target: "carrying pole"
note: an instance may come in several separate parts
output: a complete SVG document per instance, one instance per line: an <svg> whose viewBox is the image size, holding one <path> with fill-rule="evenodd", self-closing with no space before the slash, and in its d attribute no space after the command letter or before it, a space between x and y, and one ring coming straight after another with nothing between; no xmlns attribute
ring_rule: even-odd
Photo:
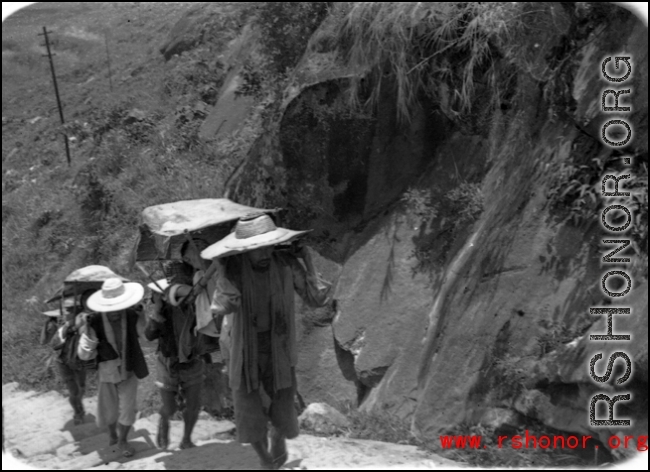
<svg viewBox="0 0 650 472"><path fill-rule="evenodd" d="M53 62L48 35L48 32L44 26L43 29L43 33L40 33L39 36L45 36L45 45L47 49L47 56L49 60L52 77L57 103L61 124L65 126L65 123L62 106ZM64 129L63 134L65 147L67 160L69 166L71 165L71 161L68 138Z"/></svg>
<svg viewBox="0 0 650 472"><path fill-rule="evenodd" d="M139 262L135 264L137 265L136 266L163 294L165 292L162 288L152 276L149 272L146 271Z"/></svg>

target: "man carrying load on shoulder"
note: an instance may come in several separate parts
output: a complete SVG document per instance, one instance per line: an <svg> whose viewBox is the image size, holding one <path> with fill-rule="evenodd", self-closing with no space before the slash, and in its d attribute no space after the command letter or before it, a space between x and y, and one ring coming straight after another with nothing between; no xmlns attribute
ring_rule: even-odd
<svg viewBox="0 0 650 472"><path fill-rule="evenodd" d="M180 305L174 296L174 304L168 302L169 289L174 286L190 286L192 282L192 273L179 272L170 286L166 278L148 285L152 291L152 300L153 308L148 317L145 335L149 341L159 340L157 359L157 379L156 383L160 390L162 401L157 438L158 448L165 449L169 448L170 419L178 408L177 396L181 396L185 407L183 412L184 434L179 448L184 449L195 447L190 439L200 411L202 387L205 375L204 350L201 336L196 331L196 318L191 307Z"/></svg>
<svg viewBox="0 0 650 472"><path fill-rule="evenodd" d="M83 404L83 399L85 392L87 371L85 365L79 358L77 352L79 333L86 322L86 318L90 313L87 304L87 300L94 291L88 290L80 296L80 306L76 305L73 300L67 300L62 303L69 304L66 308L66 320L60 327L59 325L62 319L60 310L43 313L49 316L41 333L41 344L50 344L57 354L55 356L55 364L60 377L68 389L69 395L69 400L74 412L73 421L75 425L83 424L85 417L85 410Z"/></svg>
<svg viewBox="0 0 650 472"><path fill-rule="evenodd" d="M229 375L234 401L237 436L239 442L251 444L258 455L264 468L280 468L287 460L286 439L294 439L299 433L297 414L294 404L297 388L295 372L297 361L294 304L294 293L298 294L311 307L325 306L330 300L331 285L320 278L305 247L300 246L290 250L278 250L275 245L288 243L306 233L276 227L269 215L257 213L240 219L233 233L203 251L202 256L207 259L224 258L218 272L212 307L215 318L231 314ZM271 422L269 448L268 427Z"/></svg>
<svg viewBox="0 0 650 472"><path fill-rule="evenodd" d="M138 380L148 376L148 369L138 338L143 336L145 325L144 313L139 306L144 294L144 287L137 283L125 283L118 278L109 278L103 284L101 290L94 293L88 300L88 307L96 313L89 316L79 343L78 354L82 360L97 359L98 367L99 386L97 412L97 427L108 427L110 441L109 446L117 445L125 457L132 457L135 452L132 446L128 444L127 439L129 432L136 419Z"/></svg>

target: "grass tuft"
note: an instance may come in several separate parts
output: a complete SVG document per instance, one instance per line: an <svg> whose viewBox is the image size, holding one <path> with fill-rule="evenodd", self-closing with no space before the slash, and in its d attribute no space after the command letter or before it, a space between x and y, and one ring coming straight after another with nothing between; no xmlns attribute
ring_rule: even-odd
<svg viewBox="0 0 650 472"><path fill-rule="evenodd" d="M395 86L399 118L408 123L422 94L442 101L440 83L447 83L451 88L452 108L461 113L469 111L476 96L477 84L490 91L491 98L496 102L502 93L499 84L503 82L503 74L494 60L499 53L497 45L507 43L516 28L523 24L518 20L527 8L518 3L486 3L362 2L353 5L342 24L339 33L341 51L349 64L368 70L373 88L368 104L375 105L384 86ZM360 86L360 79L354 85Z"/></svg>

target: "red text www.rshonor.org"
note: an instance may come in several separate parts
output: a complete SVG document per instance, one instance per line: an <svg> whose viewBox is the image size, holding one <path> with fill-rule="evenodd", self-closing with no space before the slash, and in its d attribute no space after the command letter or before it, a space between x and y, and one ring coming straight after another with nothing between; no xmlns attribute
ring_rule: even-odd
<svg viewBox="0 0 650 472"><path fill-rule="evenodd" d="M559 436L555 435L551 436L544 435L540 436L530 435L527 429L524 436L519 435L511 436L498 436L497 441L497 448L504 448L520 449L524 448L533 449L537 448L546 449L586 449L592 436ZM488 446L482 443L482 436L473 435L457 436L450 435L448 436L439 436L442 449L484 449ZM648 449L647 441L649 436L621 436L614 435L609 438L608 444L611 449L625 448L623 449L634 448L638 451L646 452Z"/></svg>

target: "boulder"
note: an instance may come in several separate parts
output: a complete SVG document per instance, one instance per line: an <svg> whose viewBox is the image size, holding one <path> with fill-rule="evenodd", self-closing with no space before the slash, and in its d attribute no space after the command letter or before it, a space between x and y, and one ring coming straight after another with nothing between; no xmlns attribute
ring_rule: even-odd
<svg viewBox="0 0 650 472"><path fill-rule="evenodd" d="M344 415L334 408L324 403L312 403L307 408L299 417L300 426L308 430L321 434L335 434L350 426L349 420Z"/></svg>
<svg viewBox="0 0 650 472"><path fill-rule="evenodd" d="M241 75L246 59L256 51L257 44L255 32L247 25L237 38L231 42L223 59L228 73L221 88L217 94L218 98L200 129L199 134L202 139L215 139L227 136L238 131L248 117L256 101L254 97L237 94L243 80Z"/></svg>
<svg viewBox="0 0 650 472"><path fill-rule="evenodd" d="M182 16L174 25L170 31L165 41L160 45L159 50L167 62L175 55L179 55L186 51L190 50L200 42L202 38L202 27L207 21L209 17L208 7L205 5L197 5Z"/></svg>

